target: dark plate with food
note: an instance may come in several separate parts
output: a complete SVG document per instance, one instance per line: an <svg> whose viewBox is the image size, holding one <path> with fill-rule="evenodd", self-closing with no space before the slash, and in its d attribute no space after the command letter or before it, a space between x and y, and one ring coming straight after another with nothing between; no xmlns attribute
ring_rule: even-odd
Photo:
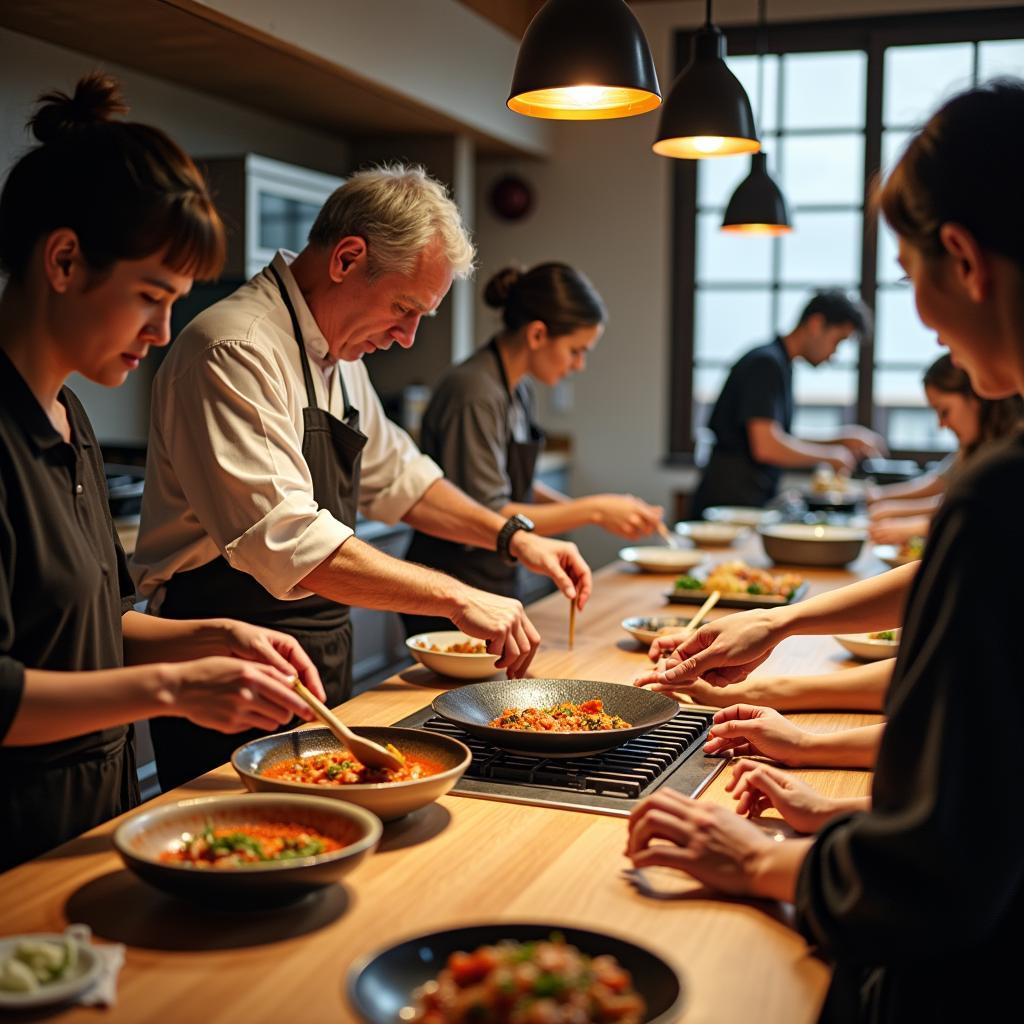
<svg viewBox="0 0 1024 1024"><path fill-rule="evenodd" d="M352 732L383 745L391 744L406 758L407 768L396 775L387 771L365 769L326 728L305 728L258 738L238 748L232 756L232 764L248 790L317 795L356 804L373 812L384 821L394 820L434 801L451 790L473 759L470 750L457 739L424 730L390 727L355 727Z"/></svg>
<svg viewBox="0 0 1024 1024"><path fill-rule="evenodd" d="M803 597L809 586L801 575L789 572L771 572L737 560L732 560L717 564L704 574L688 574L678 578L672 591L665 595L670 603L685 604L702 604L711 592L717 590L721 596L717 604L722 607L745 608L769 608L791 603Z"/></svg>
<svg viewBox="0 0 1024 1024"><path fill-rule="evenodd" d="M478 683L440 694L431 704L435 713L472 734L502 749L537 757L563 758L589 755L612 749L674 718L680 705L663 694L623 684L573 679L521 679Z"/></svg>
<svg viewBox="0 0 1024 1024"><path fill-rule="evenodd" d="M127 867L147 882L171 894L211 905L254 908L288 904L338 881L375 850L383 830L378 818L364 809L319 797L281 794L255 794L191 799L142 809L126 819L115 831L113 842Z"/></svg>
<svg viewBox="0 0 1024 1024"><path fill-rule="evenodd" d="M657 954L625 939L598 932L553 924L495 922L415 936L391 945L351 966L347 993L352 1008L365 1024L443 1024L459 1018L453 1008L470 1000L481 1005L479 1019L499 1024L528 1019L579 1019L594 1024L669 1024L678 1020L684 1003L683 985L677 972ZM539 1015L535 1018L522 1015L528 1004Z"/></svg>

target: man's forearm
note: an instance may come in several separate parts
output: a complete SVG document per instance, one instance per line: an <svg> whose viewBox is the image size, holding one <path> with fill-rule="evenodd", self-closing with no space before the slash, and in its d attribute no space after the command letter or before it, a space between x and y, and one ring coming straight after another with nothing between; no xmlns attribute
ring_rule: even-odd
<svg viewBox="0 0 1024 1024"><path fill-rule="evenodd" d="M510 502L501 509L501 515L506 518L516 514L523 514L534 522L537 534L541 536L556 536L583 526L595 524L598 516L587 498L582 499L538 504L531 504Z"/></svg>
<svg viewBox="0 0 1024 1024"><path fill-rule="evenodd" d="M767 424L762 422L758 425L750 424L748 428L749 439L752 453L758 462L785 468L805 468L814 466L819 463L829 461L836 456L835 446L802 440L784 431L778 423Z"/></svg>
<svg viewBox="0 0 1024 1024"><path fill-rule="evenodd" d="M465 586L453 578L442 573L391 557L355 537L351 537L300 582L302 587L338 603L368 608L450 617L457 608Z"/></svg>
<svg viewBox="0 0 1024 1024"><path fill-rule="evenodd" d="M440 479L431 485L416 504L402 517L405 523L426 534L492 551L496 549L497 537L507 517L493 511L471 498L460 489L445 479Z"/></svg>

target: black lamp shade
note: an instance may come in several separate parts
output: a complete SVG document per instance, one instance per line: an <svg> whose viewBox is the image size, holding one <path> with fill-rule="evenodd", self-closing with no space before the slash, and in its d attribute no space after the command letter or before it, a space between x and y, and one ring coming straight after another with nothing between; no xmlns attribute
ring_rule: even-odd
<svg viewBox="0 0 1024 1024"><path fill-rule="evenodd" d="M728 68L724 59L726 51L724 36L716 26L706 25L695 33L691 59L675 80L662 108L658 132L653 148L657 154L679 158L696 159L756 152L760 147L749 100L741 84Z"/></svg>
<svg viewBox="0 0 1024 1024"><path fill-rule="evenodd" d="M605 119L641 114L657 107L662 100L651 53L641 27L624 0L548 0L529 25L520 46L507 106L514 111L532 117L574 120Z"/></svg>
<svg viewBox="0 0 1024 1024"><path fill-rule="evenodd" d="M752 155L750 173L737 187L730 200L725 213L721 229L726 232L777 235L789 233L792 229L784 196L768 172L766 154L759 152Z"/></svg>

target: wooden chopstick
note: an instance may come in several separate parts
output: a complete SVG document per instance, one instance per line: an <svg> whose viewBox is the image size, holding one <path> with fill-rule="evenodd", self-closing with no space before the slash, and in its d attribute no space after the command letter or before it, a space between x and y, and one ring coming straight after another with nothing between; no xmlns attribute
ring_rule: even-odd
<svg viewBox="0 0 1024 1024"><path fill-rule="evenodd" d="M720 592L716 590L711 592L703 604L687 625L685 631L686 635L692 635L699 627L707 614L717 603L721 596Z"/></svg>
<svg viewBox="0 0 1024 1024"><path fill-rule="evenodd" d="M671 533L664 522L660 521L656 530L669 546L674 548L678 546L677 538Z"/></svg>
<svg viewBox="0 0 1024 1024"><path fill-rule="evenodd" d="M576 612L577 608L575 599L570 600L568 642L568 649L572 650L574 646Z"/></svg>

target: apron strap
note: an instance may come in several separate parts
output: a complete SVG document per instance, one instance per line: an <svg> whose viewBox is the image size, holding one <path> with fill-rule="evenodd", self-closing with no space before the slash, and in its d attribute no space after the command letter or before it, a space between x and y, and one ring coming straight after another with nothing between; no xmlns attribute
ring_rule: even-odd
<svg viewBox="0 0 1024 1024"><path fill-rule="evenodd" d="M308 358L305 348L303 336L294 307L283 281L276 268L271 264L269 268L275 279L290 317L294 336L300 352L300 359L307 396L308 405L313 408L318 408L313 380Z"/></svg>

